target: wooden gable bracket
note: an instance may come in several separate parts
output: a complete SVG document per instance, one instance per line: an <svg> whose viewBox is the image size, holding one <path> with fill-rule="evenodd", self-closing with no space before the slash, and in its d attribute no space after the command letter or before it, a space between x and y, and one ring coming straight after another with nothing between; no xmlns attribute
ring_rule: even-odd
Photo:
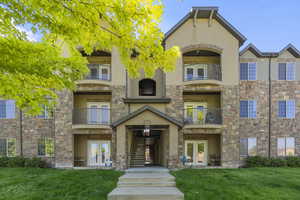
<svg viewBox="0 0 300 200"><path fill-rule="evenodd" d="M208 26L211 27L212 23L213 13L214 15L214 10L211 10L208 23Z"/></svg>
<svg viewBox="0 0 300 200"><path fill-rule="evenodd" d="M193 20L193 26L195 29L196 25L196 21L198 13L198 9L196 9Z"/></svg>

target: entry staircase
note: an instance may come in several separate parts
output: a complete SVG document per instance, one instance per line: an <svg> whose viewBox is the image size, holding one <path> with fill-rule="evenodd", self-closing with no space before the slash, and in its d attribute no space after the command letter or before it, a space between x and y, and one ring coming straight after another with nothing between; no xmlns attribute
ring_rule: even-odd
<svg viewBox="0 0 300 200"><path fill-rule="evenodd" d="M129 165L131 168L140 167L144 167L145 165L145 142L143 137L136 137L131 148L132 149L129 158Z"/></svg>
<svg viewBox="0 0 300 200"><path fill-rule="evenodd" d="M152 167L148 168L142 167L144 168L133 168L126 170L126 174L119 178L118 186L112 192L108 194L108 200L184 200L184 194L176 188L175 177L169 174L169 170L165 168L157 167Z"/></svg>

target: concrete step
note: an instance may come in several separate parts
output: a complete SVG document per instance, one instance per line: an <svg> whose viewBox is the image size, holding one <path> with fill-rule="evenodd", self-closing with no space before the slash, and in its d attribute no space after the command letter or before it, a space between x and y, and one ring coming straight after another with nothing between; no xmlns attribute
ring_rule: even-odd
<svg viewBox="0 0 300 200"><path fill-rule="evenodd" d="M143 167L139 168L130 168L125 171L127 173L169 173L169 170L167 168L159 167Z"/></svg>
<svg viewBox="0 0 300 200"><path fill-rule="evenodd" d="M175 187L176 185L177 184L173 181L169 182L126 182L128 181L123 182L119 181L118 183L118 187Z"/></svg>
<svg viewBox="0 0 300 200"><path fill-rule="evenodd" d="M138 187L138 189L135 187L117 187L117 188L112 191L112 192L108 194L108 200L184 200L184 196L182 192L181 192L175 187Z"/></svg>
<svg viewBox="0 0 300 200"><path fill-rule="evenodd" d="M175 177L167 173L162 173L164 174L158 173L132 173L128 174L124 174L123 176L119 177L119 181L126 181L137 182L139 181L144 182L142 181L151 182L157 182L161 181L166 182L175 181Z"/></svg>

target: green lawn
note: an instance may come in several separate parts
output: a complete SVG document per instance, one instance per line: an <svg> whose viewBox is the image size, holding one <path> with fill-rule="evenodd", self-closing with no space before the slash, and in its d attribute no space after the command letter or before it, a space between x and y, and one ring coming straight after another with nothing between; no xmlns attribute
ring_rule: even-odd
<svg viewBox="0 0 300 200"><path fill-rule="evenodd" d="M185 200L231 200L240 199L247 200L245 199L262 200L276 200L283 199L287 200L300 199L300 168L254 168L252 169L187 169L174 172L173 173L176 177L177 186L181 191L185 193Z"/></svg>
<svg viewBox="0 0 300 200"><path fill-rule="evenodd" d="M73 200L105 200L108 193L115 188L118 178L123 173L110 170L68 170L48 169L4 168L0 168L0 199L3 200Z"/></svg>

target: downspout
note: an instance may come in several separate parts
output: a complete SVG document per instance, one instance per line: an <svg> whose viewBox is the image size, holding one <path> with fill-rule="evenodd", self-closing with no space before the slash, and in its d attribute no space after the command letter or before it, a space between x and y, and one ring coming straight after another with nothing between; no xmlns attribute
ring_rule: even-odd
<svg viewBox="0 0 300 200"><path fill-rule="evenodd" d="M271 99L272 101L271 94L271 86L272 88L271 81L271 61L272 57L270 55L269 60L269 71L268 69L269 75L268 79L269 83L269 88L268 86L269 92L269 96L268 94L269 100L268 98L269 102L269 115L268 132L268 156L270 159L271 155L271 120L272 108L272 104L270 103L272 103Z"/></svg>
<svg viewBox="0 0 300 200"><path fill-rule="evenodd" d="M22 123L23 125L23 120L22 115L23 117L22 110L20 110L20 156L23 156L23 128Z"/></svg>

